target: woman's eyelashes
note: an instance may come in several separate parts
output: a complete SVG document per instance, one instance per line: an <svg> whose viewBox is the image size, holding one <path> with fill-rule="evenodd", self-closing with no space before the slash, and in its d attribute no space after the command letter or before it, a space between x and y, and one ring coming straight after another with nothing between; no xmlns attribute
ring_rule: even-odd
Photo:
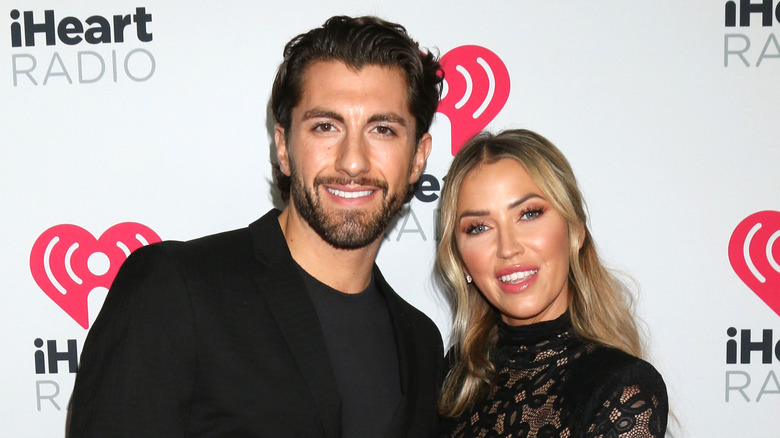
<svg viewBox="0 0 780 438"><path fill-rule="evenodd" d="M524 221L525 222L534 220L540 217L544 214L545 208L540 206L533 206L522 209L517 217L518 222ZM492 228L485 222L477 221L478 222L468 223L463 229L464 234L475 235L481 234Z"/></svg>
<svg viewBox="0 0 780 438"><path fill-rule="evenodd" d="M520 216L520 220L526 221L533 220L541 216L544 212L544 207L537 207L528 207L522 210Z"/></svg>
<svg viewBox="0 0 780 438"><path fill-rule="evenodd" d="M465 229L465 233L473 235L480 234L488 230L489 228L486 224L479 222L481 223L475 223L467 225Z"/></svg>

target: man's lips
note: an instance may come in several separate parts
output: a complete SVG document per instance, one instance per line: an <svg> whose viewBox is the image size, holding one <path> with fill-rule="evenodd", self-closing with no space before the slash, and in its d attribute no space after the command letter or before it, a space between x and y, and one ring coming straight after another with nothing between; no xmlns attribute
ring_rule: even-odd
<svg viewBox="0 0 780 438"><path fill-rule="evenodd" d="M360 198L364 197L369 196L375 192L375 190L341 190L329 187L325 187L327 191L335 196L347 199L351 199Z"/></svg>
<svg viewBox="0 0 780 438"><path fill-rule="evenodd" d="M363 178L352 179L343 178L319 177L314 180L314 187L323 186L328 193L335 197L348 200L358 200L361 198L369 197L379 191L386 193L388 189L386 182L377 179Z"/></svg>

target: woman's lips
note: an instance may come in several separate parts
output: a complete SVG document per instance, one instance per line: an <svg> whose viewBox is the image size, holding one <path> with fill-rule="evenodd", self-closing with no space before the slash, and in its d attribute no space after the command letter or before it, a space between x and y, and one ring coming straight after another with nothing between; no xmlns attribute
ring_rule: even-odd
<svg viewBox="0 0 780 438"><path fill-rule="evenodd" d="M499 287L506 293L519 293L527 289L536 281L538 272L538 267L527 265L519 265L499 270L496 274L496 277L499 283Z"/></svg>

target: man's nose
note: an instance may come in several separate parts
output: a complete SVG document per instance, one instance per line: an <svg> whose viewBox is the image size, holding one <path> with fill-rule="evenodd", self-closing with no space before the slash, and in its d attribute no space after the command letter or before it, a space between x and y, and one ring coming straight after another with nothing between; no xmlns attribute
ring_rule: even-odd
<svg viewBox="0 0 780 438"><path fill-rule="evenodd" d="M336 170L344 173L351 177L356 177L369 171L370 165L368 157L369 146L365 138L359 134L351 134L344 137L339 145L339 149L336 164Z"/></svg>

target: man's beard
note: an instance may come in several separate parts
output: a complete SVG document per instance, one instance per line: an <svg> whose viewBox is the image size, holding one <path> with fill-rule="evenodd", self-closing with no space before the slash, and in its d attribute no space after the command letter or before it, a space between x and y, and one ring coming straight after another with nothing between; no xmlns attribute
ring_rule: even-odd
<svg viewBox="0 0 780 438"><path fill-rule="evenodd" d="M364 247L371 243L381 236L388 226L394 215L399 211L403 204L404 193L396 193L388 194L388 185L383 181L360 178L354 178L316 177L313 183L313 187L307 189L303 181L296 172L295 168L291 166L291 189L293 202L298 213L321 238L332 246L341 249L355 249ZM348 185L353 184L362 186L379 187L382 192L382 204L378 209L369 211L354 209L345 209L328 213L324 210L320 196L319 186L327 184L336 185Z"/></svg>

